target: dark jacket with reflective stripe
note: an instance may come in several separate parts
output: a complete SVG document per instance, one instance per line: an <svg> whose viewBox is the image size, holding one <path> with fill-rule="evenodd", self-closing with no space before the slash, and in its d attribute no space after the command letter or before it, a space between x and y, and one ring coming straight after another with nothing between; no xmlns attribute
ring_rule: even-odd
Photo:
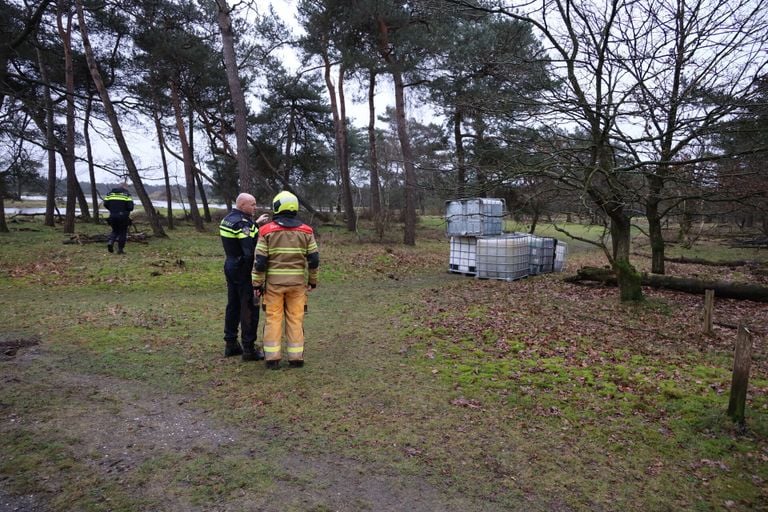
<svg viewBox="0 0 768 512"><path fill-rule="evenodd" d="M237 262L239 266L246 267L250 270L253 264L255 245L255 241L258 231L251 217L234 208L220 223L220 235L227 260L231 262Z"/></svg>
<svg viewBox="0 0 768 512"><path fill-rule="evenodd" d="M129 192L126 189L119 187L112 189L105 197L103 202L104 206L110 213L110 217L120 217L124 218L129 216L130 212L134 209L134 203Z"/></svg>

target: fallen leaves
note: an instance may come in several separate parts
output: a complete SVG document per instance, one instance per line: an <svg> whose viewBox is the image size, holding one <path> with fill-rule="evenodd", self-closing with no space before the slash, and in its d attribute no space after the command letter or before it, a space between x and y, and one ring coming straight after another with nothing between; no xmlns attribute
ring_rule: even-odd
<svg viewBox="0 0 768 512"><path fill-rule="evenodd" d="M703 297L665 290L645 290L647 301L637 304L619 302L616 290L569 285L556 275L546 275L520 281L511 282L472 280L458 281L436 294L434 289L424 293L420 307L413 310L421 328L427 329L425 337L433 337L461 344L463 340L472 339L474 348L496 359L515 356L542 358L563 357L566 364L583 368L604 363L608 354L623 350L628 354L667 357L674 354L725 352L732 350L736 332L730 329L716 328L713 335L707 336L702 333L701 317L703 308ZM728 299L715 299L715 319L733 323L744 317L756 332L768 332L768 309L764 304ZM768 358L763 354L756 354L755 363L759 372L768 372ZM430 349L428 357L433 360L434 351ZM756 347L757 352L765 351L764 347Z"/></svg>
<svg viewBox="0 0 768 512"><path fill-rule="evenodd" d="M481 403L477 400L460 397L450 401L451 404L458 407L464 407L472 409L481 409L482 407Z"/></svg>

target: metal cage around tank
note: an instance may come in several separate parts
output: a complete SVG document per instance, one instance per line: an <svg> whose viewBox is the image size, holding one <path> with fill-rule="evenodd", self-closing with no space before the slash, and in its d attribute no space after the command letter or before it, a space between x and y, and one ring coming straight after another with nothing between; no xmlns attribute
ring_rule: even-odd
<svg viewBox="0 0 768 512"><path fill-rule="evenodd" d="M446 233L450 238L449 272L472 276L480 279L515 280L538 274L563 271L567 252L567 244L550 237L542 237L525 233L504 233L505 203L503 199L489 198L473 198L446 201Z"/></svg>
<svg viewBox="0 0 768 512"><path fill-rule="evenodd" d="M491 237L477 237L477 278L482 279L515 280L529 276L530 266L530 254L528 237L515 234L507 234Z"/></svg>
<svg viewBox="0 0 768 512"><path fill-rule="evenodd" d="M502 234L504 225L504 217L506 209L504 200L495 198L470 198L448 201L446 203L446 235L451 236L485 236Z"/></svg>

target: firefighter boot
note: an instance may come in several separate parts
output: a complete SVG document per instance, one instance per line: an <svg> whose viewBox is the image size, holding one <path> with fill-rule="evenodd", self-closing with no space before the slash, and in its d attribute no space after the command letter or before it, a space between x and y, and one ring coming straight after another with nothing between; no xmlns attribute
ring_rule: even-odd
<svg viewBox="0 0 768 512"><path fill-rule="evenodd" d="M302 360L289 360L289 366L293 368L302 368L304 365L304 361Z"/></svg>
<svg viewBox="0 0 768 512"><path fill-rule="evenodd" d="M237 341L227 341L225 348L224 356L227 357L235 356L243 354L243 349Z"/></svg>

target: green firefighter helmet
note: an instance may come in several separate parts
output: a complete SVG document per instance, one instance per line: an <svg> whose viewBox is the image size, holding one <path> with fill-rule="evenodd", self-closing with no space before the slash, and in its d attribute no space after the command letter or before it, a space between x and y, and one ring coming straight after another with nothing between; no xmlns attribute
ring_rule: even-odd
<svg viewBox="0 0 768 512"><path fill-rule="evenodd" d="M273 213L277 214L285 212L298 212L299 206L299 201L295 195L286 191L282 191L275 196L272 202L273 204Z"/></svg>

